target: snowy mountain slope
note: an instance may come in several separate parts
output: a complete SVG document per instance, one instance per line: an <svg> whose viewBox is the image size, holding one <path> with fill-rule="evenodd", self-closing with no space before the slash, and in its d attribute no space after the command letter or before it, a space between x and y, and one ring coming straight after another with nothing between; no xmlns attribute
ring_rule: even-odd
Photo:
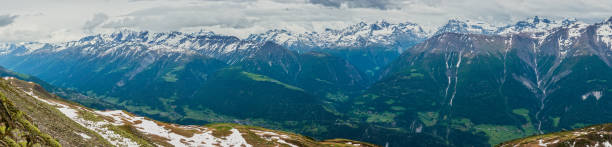
<svg viewBox="0 0 612 147"><path fill-rule="evenodd" d="M612 49L612 17L605 22L600 24L597 28L596 31L596 36L595 36L598 41L602 43L609 48Z"/></svg>
<svg viewBox="0 0 612 147"><path fill-rule="evenodd" d="M501 35L505 36L521 34L529 34L532 38L536 38L540 40L544 39L555 29L564 27L567 28L567 27L586 26L587 24L583 22L579 21L575 19L560 19L544 18L536 16L524 19L515 23L501 26L492 25L485 22L480 21L476 21L468 19L462 19L458 18L449 20L449 22L443 26L439 28L437 32L433 35L438 35L444 33L478 34L489 35Z"/></svg>
<svg viewBox="0 0 612 147"><path fill-rule="evenodd" d="M298 33L285 30L271 30L264 33L250 35L246 40L257 42L273 42L292 50L302 53L314 51L327 53L347 60L357 68L361 72L366 74L365 78L371 81L375 80L380 70L396 58L400 53L425 39L429 35L420 25L408 22L394 24L385 21L380 21L370 24L362 22L340 29L329 29L319 32L310 32Z"/></svg>
<svg viewBox="0 0 612 147"><path fill-rule="evenodd" d="M480 34L491 35L496 33L498 29L498 27L492 25L485 22L459 18L454 18L450 20L449 19L448 23L438 29L438 31L433 35L437 35L445 33L454 33L473 34Z"/></svg>
<svg viewBox="0 0 612 147"><path fill-rule="evenodd" d="M583 22L581 22L574 19L570 19L556 20L548 18L542 18L535 16L536 17L525 19L527 20L520 21L515 24L501 27L496 31L496 34L503 35L517 34L524 33L530 33L532 38L536 38L542 40L548 36L550 31L557 28L564 27L571 27L577 25L587 25Z"/></svg>
<svg viewBox="0 0 612 147"><path fill-rule="evenodd" d="M66 146L80 146L73 143L84 142L88 142L102 139L104 143L97 143L97 145L104 146L225 146L293 146L376 146L371 144L361 142L346 140L332 140L319 142L306 137L290 133L262 128L245 126L234 124L214 124L203 126L186 126L164 123L149 119L150 118L140 117L121 110L105 111L100 111L87 108L74 103L65 101L47 92L35 83L18 80L12 77L3 77L0 81L1 87L0 92L8 94L10 101L16 102L19 109L25 109L34 104L59 113L52 113L56 116L43 115L47 117L66 118L74 122L63 122L54 126L65 127L71 124L76 124L82 126L84 130L77 130L73 128L65 129L60 130L74 131L72 135L79 137L68 138L61 133L53 132L50 135L59 141L59 144ZM42 128L46 128L55 122L40 122L48 119L40 117L39 112L26 110L28 117L34 117L32 122ZM6 103L7 99L2 101Z"/></svg>
<svg viewBox="0 0 612 147"><path fill-rule="evenodd" d="M450 19L446 24L438 28L436 32L431 32L425 31L422 27L417 24L411 23L402 23L394 24L384 21L380 21L370 24L362 22L342 29L327 29L321 32L310 32L300 33L283 30L270 30L264 33L250 35L246 40L256 41L260 42L271 41L286 47L290 49L304 52L312 50L325 49L361 48L369 46L380 46L409 47L414 44L422 41L426 38L444 33L484 34L487 35L504 35L524 33L533 33L535 37L542 38L546 36L545 33L559 27L567 27L577 23L583 23L573 19L565 19L559 20L535 16L515 23L502 26L497 26L481 21L459 18Z"/></svg>
<svg viewBox="0 0 612 147"><path fill-rule="evenodd" d="M496 26L480 21L458 18L453 18L435 32L427 32L420 25L408 22L395 24L384 21L380 21L370 24L363 22L340 29L327 29L321 32L308 32L300 33L277 29L258 34L252 34L244 40L231 36L218 35L211 32L184 33L180 32L154 33L146 31L138 31L124 30L108 34L102 34L85 37L80 40L54 44L28 42L15 44L0 44L0 54L30 54L36 52L55 52L75 48L84 48L83 54L94 54L102 56L109 55L128 54L130 53L114 53L130 49L134 53L145 51L160 53L170 53L175 52L204 54L214 57L235 52L242 50L256 48L270 41L293 50L303 52L321 49L334 49L361 48L370 46L386 46L400 50L407 49L402 47L409 47L429 37L447 32L492 35L505 35L525 33L533 33L536 38L543 39L549 31L559 27L567 27L585 23L572 19L559 20L535 16L515 23L503 26ZM129 45L132 48L124 48Z"/></svg>
<svg viewBox="0 0 612 147"><path fill-rule="evenodd" d="M374 46L391 46L395 50L403 50L415 43L420 41L428 36L421 26L413 23L404 23L392 24L385 21L380 21L370 24L368 24L363 22L340 29L327 29L321 32L313 32L297 33L284 30L271 30L261 34L254 34L249 36L246 40L258 41L259 42L271 41L289 48L290 49L302 52L321 49L346 49L355 48L355 49Z"/></svg>
<svg viewBox="0 0 612 147"><path fill-rule="evenodd" d="M210 33L183 33L179 32L153 33L146 31L138 31L124 30L110 34L102 34L85 37L80 40L54 44L38 43L23 43L3 46L11 47L2 51L5 55L10 54L19 56L23 56L31 54L41 54L48 53L67 54L71 53L86 56L102 58L107 57L131 57L150 56L153 58L159 58L166 55L173 54L178 54L178 57L195 54L200 54L215 58L220 58L225 55L225 56L248 49L255 49L264 45L254 42L243 41L233 36L227 36L217 35Z"/></svg>

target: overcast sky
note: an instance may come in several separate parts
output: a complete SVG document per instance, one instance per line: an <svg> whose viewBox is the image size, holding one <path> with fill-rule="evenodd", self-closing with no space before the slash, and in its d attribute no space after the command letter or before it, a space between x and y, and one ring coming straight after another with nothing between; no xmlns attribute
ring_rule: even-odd
<svg viewBox="0 0 612 147"><path fill-rule="evenodd" d="M77 39L87 35L112 32L121 29L148 30L155 32L170 31L182 31L191 32L203 29L213 31L219 34L225 34L245 37L252 33L260 33L270 29L286 29L298 32L311 31L320 31L326 28L340 28L363 21L370 23L380 20L386 20L390 22L414 22L430 28L435 28L445 23L450 18L458 17L484 21L494 24L505 24L524 19L528 17L537 16L560 18L569 17L588 22L598 22L612 16L612 0L4 0L0 6L0 42L38 41L45 42L58 42Z"/></svg>

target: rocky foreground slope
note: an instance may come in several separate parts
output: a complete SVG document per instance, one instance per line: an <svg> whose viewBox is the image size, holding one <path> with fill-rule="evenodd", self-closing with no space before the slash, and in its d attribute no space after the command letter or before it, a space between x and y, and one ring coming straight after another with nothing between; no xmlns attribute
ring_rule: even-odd
<svg viewBox="0 0 612 147"><path fill-rule="evenodd" d="M1 99L0 120L0 134L2 138L0 146L89 146L93 145L100 146L247 146L288 146L292 147L303 146L376 146L371 144L341 139L337 139L322 141L317 141L304 136L285 132L235 124L212 124L204 126L186 126L163 123L143 117L136 116L132 114L121 110L107 111L100 111L87 108L71 102L65 101L60 98L45 91L42 87L35 83L22 81L11 77L0 78L0 95Z"/></svg>
<svg viewBox="0 0 612 147"><path fill-rule="evenodd" d="M566 131L533 136L514 140L503 143L497 146L503 147L524 146L596 146L611 147L612 137L612 124L604 124L600 125L596 125L570 131Z"/></svg>

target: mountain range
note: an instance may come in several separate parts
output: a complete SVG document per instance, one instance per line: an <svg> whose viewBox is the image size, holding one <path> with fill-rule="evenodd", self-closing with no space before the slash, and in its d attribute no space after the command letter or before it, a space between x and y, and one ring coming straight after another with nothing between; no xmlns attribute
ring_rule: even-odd
<svg viewBox="0 0 612 147"><path fill-rule="evenodd" d="M296 33L285 30L273 30L260 34L253 34L244 39L207 32L190 33L174 32L156 33L145 31L122 31L85 37L79 40L62 43L21 43L0 45L0 64L12 70L37 77L60 89L52 92L87 106L99 109L122 109L159 120L187 125L226 122L260 126L300 133L320 139L346 138L394 146L487 146L522 137L607 122L609 114L611 85L607 82L611 73L612 19L597 23L589 24L571 19L558 20L535 17L500 27L477 21L453 19L436 31L427 31L417 24L407 22L395 24L381 21L372 24L360 23L341 29L327 29L321 32Z"/></svg>

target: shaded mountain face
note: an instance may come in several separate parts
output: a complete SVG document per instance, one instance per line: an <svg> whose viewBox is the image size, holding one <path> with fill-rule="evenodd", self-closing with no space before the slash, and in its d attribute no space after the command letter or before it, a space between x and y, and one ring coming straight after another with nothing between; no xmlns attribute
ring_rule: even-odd
<svg viewBox="0 0 612 147"><path fill-rule="evenodd" d="M604 124L602 125L596 125L568 131L557 132L527 137L506 142L497 145L501 147L520 146L610 146L611 138L610 133L612 130L612 124Z"/></svg>
<svg viewBox="0 0 612 147"><path fill-rule="evenodd" d="M354 101L355 107L353 113L367 121L394 128L403 128L404 131L429 135L447 140L447 144L460 146L481 143L480 138L486 138L486 143L493 145L503 141L542 132L547 132L573 128L591 124L605 123L611 119L610 76L612 70L610 62L612 49L608 41L611 21L590 25L578 25L556 28L544 39L535 38L529 34L503 36L445 33L431 38L406 52L385 70L384 77Z"/></svg>
<svg viewBox="0 0 612 147"><path fill-rule="evenodd" d="M317 141L310 138L295 134L286 132L236 124L209 124L205 126L185 126L160 122L119 110L108 111L99 111L66 101L50 93L37 84L30 82L22 81L12 77L3 77L0 81L1 122L2 126L1 133L3 138L0 142L3 146L52 146L56 147L65 146L166 146L244 146L248 147L257 146L366 146L373 147L377 145L344 139L336 139L321 141Z"/></svg>

